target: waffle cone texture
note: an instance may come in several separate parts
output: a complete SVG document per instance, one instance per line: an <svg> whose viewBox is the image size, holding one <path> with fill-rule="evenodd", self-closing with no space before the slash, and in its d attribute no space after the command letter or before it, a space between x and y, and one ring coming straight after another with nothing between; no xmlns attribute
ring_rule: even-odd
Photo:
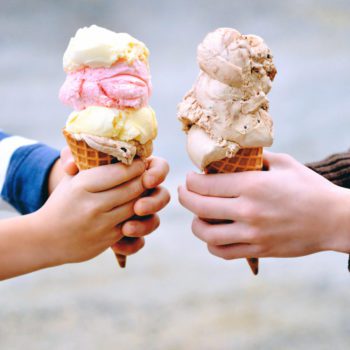
<svg viewBox="0 0 350 350"><path fill-rule="evenodd" d="M73 156L75 162L79 170L84 170L104 165L119 163L118 159L117 159L110 155L99 151L91 147L84 141L75 139L72 134L64 129L63 134L70 149ZM141 156L141 158L145 158L149 157L152 153L153 148L153 144L151 141L143 145L139 145L138 148L139 148L138 152Z"/></svg>
<svg viewBox="0 0 350 350"><path fill-rule="evenodd" d="M205 169L205 173L209 174L214 173L229 173L249 171L257 171L262 170L263 164L263 147L258 147L256 148L245 148L241 149L236 153L234 157L230 158L225 158L221 160L210 163Z"/></svg>
<svg viewBox="0 0 350 350"><path fill-rule="evenodd" d="M242 148L236 153L234 157L230 158L225 158L221 160L210 163L205 169L205 174L225 173L229 173L249 171L261 171L263 167L263 147L258 147L256 148ZM254 275L257 275L259 270L259 260L256 258L247 258L247 261Z"/></svg>

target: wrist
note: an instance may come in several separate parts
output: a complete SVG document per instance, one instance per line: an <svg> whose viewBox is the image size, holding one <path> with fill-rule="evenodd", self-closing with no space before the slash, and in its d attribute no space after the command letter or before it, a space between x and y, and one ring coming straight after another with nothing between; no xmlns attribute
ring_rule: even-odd
<svg viewBox="0 0 350 350"><path fill-rule="evenodd" d="M334 197L335 200L332 204L331 202L329 207L330 215L330 220L334 221L332 232L329 233L329 242L327 250L331 250L346 253L350 253L350 190L340 187L336 186L335 196Z"/></svg>
<svg viewBox="0 0 350 350"><path fill-rule="evenodd" d="M33 240L35 247L36 255L38 259L39 268L41 269L55 266L63 264L60 259L57 253L57 245L55 241L56 236L52 230L48 229L48 225L42 216L42 211L41 209L36 212L28 215L28 224L29 228L32 233Z"/></svg>

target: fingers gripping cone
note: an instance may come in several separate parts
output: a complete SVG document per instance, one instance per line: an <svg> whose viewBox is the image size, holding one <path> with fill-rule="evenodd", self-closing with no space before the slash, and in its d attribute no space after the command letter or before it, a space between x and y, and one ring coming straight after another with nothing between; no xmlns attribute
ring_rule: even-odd
<svg viewBox="0 0 350 350"><path fill-rule="evenodd" d="M90 147L85 141L81 140L77 140L67 131L63 129L63 134L69 147L71 151L76 164L80 171L83 170L114 163L118 163L117 159L107 154L98 151ZM126 256L116 253L115 253L118 263L121 268L125 268L127 259ZM143 148L144 153L145 157L151 156L152 150L152 144Z"/></svg>
<svg viewBox="0 0 350 350"><path fill-rule="evenodd" d="M230 158L225 158L219 161L215 161L208 165L205 169L205 174L224 173L230 173L248 171L258 171L262 170L263 166L263 147L258 147L256 148L243 148L238 151L234 157ZM254 275L258 275L259 265L259 260L256 258L247 258L247 261Z"/></svg>

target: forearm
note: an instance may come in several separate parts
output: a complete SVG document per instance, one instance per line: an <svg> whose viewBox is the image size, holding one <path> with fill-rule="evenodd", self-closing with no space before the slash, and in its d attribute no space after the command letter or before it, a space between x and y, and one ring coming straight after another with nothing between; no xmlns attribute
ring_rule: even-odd
<svg viewBox="0 0 350 350"><path fill-rule="evenodd" d="M2 280L24 274L55 265L53 260L53 256L49 251L45 236L42 231L38 229L35 220L35 214L30 214L24 216L1 220L0 223L0 280Z"/></svg>

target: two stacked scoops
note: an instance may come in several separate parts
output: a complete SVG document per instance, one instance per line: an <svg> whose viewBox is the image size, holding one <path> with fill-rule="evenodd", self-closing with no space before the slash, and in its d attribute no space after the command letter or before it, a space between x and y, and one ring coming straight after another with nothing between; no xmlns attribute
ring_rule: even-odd
<svg viewBox="0 0 350 350"><path fill-rule="evenodd" d="M183 129L187 134L187 151L191 159L197 167L206 173L228 173L253 170L261 170L263 165L262 148L271 145L273 141L272 120L268 113L269 103L266 96L270 90L276 71L272 58L271 51L260 37L253 35L243 35L232 28L219 28L213 32L209 33L198 47L197 58L200 68L200 73L193 87L186 95L178 107L178 118L182 123ZM250 258L248 262L254 274L258 274L258 259Z"/></svg>
<svg viewBox="0 0 350 350"><path fill-rule="evenodd" d="M151 155L153 147L152 141L157 135L157 124L154 111L148 104L151 91L151 84L148 60L149 52L145 45L126 33L116 33L97 26L93 25L78 30L74 37L70 41L63 58L63 64L67 77L59 93L60 100L75 109L68 118L63 132L79 170L83 170L102 165L119 162L130 165L135 157L146 158ZM125 265L125 257L117 255L120 266Z"/></svg>

